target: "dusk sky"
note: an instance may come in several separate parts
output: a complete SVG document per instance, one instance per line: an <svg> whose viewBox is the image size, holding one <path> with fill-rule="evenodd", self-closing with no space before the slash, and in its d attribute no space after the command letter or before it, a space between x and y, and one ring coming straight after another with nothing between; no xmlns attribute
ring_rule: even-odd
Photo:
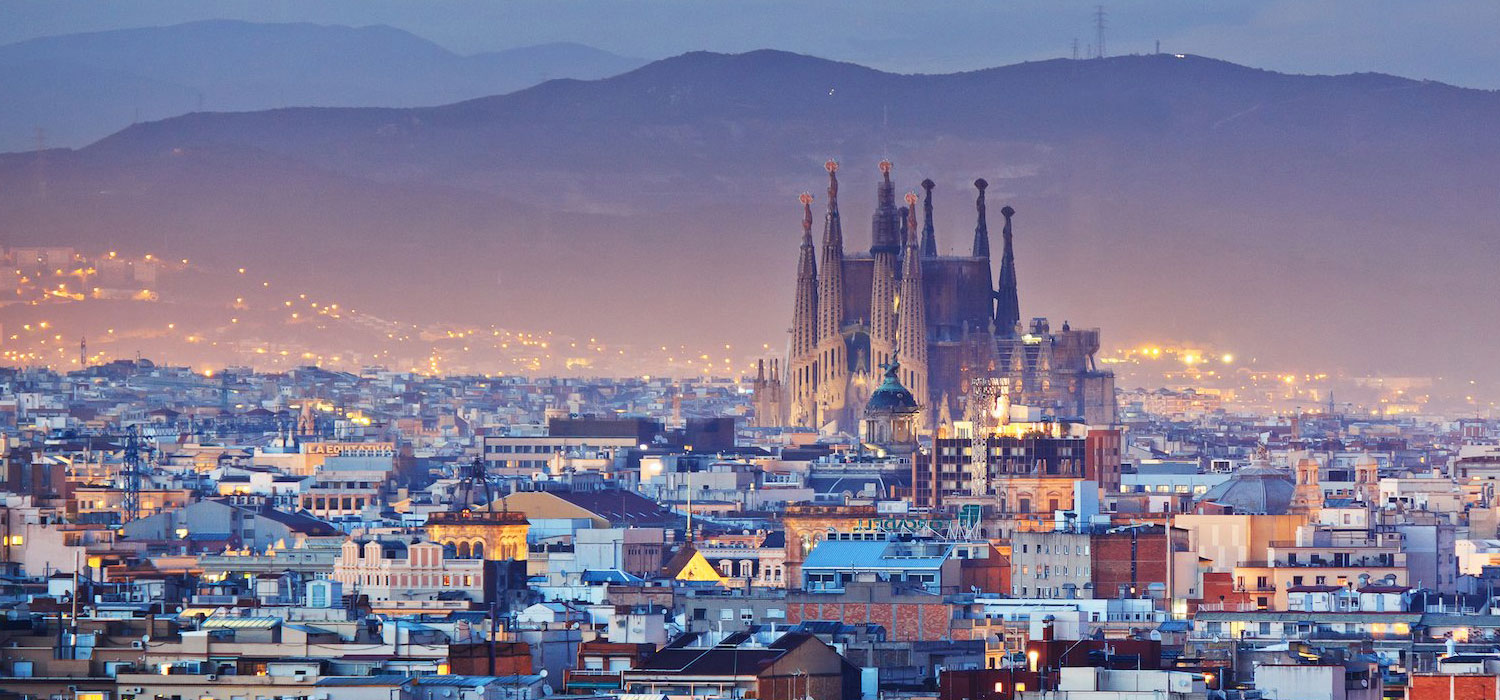
<svg viewBox="0 0 1500 700"><path fill-rule="evenodd" d="M561 41L582 43L637 58L655 59L692 50L741 51L771 47L850 61L897 72L947 72L1070 55L1075 38L1084 56L1092 46L1094 0L1035 0L992 2L839 2L764 0L730 3L689 1L644 3L590 0L497 2L468 0L440 3L382 0L253 1L237 0L163 0L139 4L86 0L37 0L0 2L0 44L51 35L217 19L362 25L385 24L404 29L463 54ZM1108 18L1106 49L1111 54L1152 52L1159 39L1163 51L1207 55L1247 65L1286 72L1335 73L1374 71L1486 89L1500 88L1500 43L1493 34L1500 21L1500 3L1471 0L1394 1L1386 0L1304 0L1246 1L1163 0L1149 3L1104 3Z"/></svg>

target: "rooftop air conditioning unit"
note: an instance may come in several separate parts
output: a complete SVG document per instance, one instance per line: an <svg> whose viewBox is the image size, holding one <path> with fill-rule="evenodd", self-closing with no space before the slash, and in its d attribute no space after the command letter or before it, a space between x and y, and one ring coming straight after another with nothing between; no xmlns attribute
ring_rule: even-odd
<svg viewBox="0 0 1500 700"><path fill-rule="evenodd" d="M217 675L215 674L208 674L205 676L207 681L216 681L217 679Z"/></svg>
<svg viewBox="0 0 1500 700"><path fill-rule="evenodd" d="M134 649L145 649L145 642L139 640L135 640L131 642L131 647Z"/></svg>

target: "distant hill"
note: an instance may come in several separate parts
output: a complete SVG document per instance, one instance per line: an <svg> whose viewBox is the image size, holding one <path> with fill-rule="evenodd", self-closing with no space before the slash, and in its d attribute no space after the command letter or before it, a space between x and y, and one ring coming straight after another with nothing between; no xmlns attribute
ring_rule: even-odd
<svg viewBox="0 0 1500 700"><path fill-rule="evenodd" d="M35 148L37 127L44 128L47 144L78 147L136 122L155 120L196 111L243 111L302 106L425 106L509 92L556 78L595 79L628 71L643 62L576 44L550 44L468 56L458 55L407 32L384 26L348 27L307 24L267 24L214 20L164 27L119 30L33 39L0 47L0 102L19 109L0 111L0 152Z"/></svg>
<svg viewBox="0 0 1500 700"><path fill-rule="evenodd" d="M991 201L1015 205L1023 313L1103 327L1106 344L1189 339L1311 370L1466 373L1494 381L1500 373L1476 348L1500 343L1500 327L1485 322L1499 297L1500 139L1500 94L1380 75L1306 76L1272 73L1200 57L1161 55L1037 62L951 75L899 75L788 53L761 51L737 55L691 53L599 81L554 80L520 91L427 109L287 109L235 114L199 113L133 126L81 150L0 156L0 235L6 244L57 240L250 261L300 285L325 285L406 314L491 320L658 343L719 336L740 346L785 343L803 189L823 198L823 159L840 158L846 235L851 249L863 246L878 158L890 157L901 189L933 177L941 248L964 250L973 236L973 178L988 178Z"/></svg>

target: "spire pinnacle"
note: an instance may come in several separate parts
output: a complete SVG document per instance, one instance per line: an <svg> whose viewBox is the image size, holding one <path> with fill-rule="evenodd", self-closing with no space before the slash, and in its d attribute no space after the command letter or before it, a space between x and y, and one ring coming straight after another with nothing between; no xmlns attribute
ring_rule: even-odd
<svg viewBox="0 0 1500 700"><path fill-rule="evenodd" d="M1012 220L1015 210L1008 205L1001 208L1001 213L1004 218L1002 259L997 292L997 303L995 309L995 323L996 331L1007 336L1013 334L1020 321L1020 314L1018 296L1018 284L1014 258Z"/></svg>
<svg viewBox="0 0 1500 700"><path fill-rule="evenodd" d="M810 193L805 192L800 195L799 200L803 205L804 209L803 227L805 240L810 240L813 221L810 205L814 198Z"/></svg>
<svg viewBox="0 0 1500 700"><path fill-rule="evenodd" d="M978 191L976 202L977 214L977 222L972 253L974 257L990 258L989 236L987 227L985 194L988 184L983 178L975 179L974 185Z"/></svg>
<svg viewBox="0 0 1500 700"><path fill-rule="evenodd" d="M837 211L837 205L838 185L836 174L839 168L839 164L836 160L830 159L825 162L825 168L829 175L828 198L828 209L831 213Z"/></svg>
<svg viewBox="0 0 1500 700"><path fill-rule="evenodd" d="M921 246L923 255L929 257L934 257L938 254L933 221L932 191L936 184L930 179L924 179L921 184L925 193L924 200L924 221L923 234Z"/></svg>
<svg viewBox="0 0 1500 700"><path fill-rule="evenodd" d="M909 247L918 247L916 209L915 204L917 200L917 195L913 192L907 193L907 200L909 205L908 210L907 229L908 233L907 238L907 243Z"/></svg>
<svg viewBox="0 0 1500 700"><path fill-rule="evenodd" d="M888 159L879 161L879 168L882 174L882 180L878 183L876 208L872 218L872 231L871 254L884 251L898 254L903 245L902 236L904 229L905 215L898 215L894 185L891 178L892 163Z"/></svg>

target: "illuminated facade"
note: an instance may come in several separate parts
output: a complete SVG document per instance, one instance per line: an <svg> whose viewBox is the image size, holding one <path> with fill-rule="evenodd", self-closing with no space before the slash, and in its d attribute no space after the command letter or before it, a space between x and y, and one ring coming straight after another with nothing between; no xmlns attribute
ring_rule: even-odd
<svg viewBox="0 0 1500 700"><path fill-rule="evenodd" d="M997 290L992 270L985 201L986 181L977 179L977 226L968 255L939 255L932 214L932 180L922 182L924 223L918 231L915 194L906 196L907 207L897 207L890 162L882 162L869 253L845 253L838 197L837 164L830 160L827 208L820 250L813 245L811 196L803 195L803 232L798 261L790 350L783 377L757 381L758 398L757 409L778 414L757 416L758 423L857 431L861 411L879 380L878 368L900 358L900 379L924 408L924 424L940 423L944 415L961 414L971 378L1012 377L1018 399L1046 409L1053 415L1105 426L1115 421L1113 374L1095 368L1098 330L1051 332L1043 318L1034 320L1029 330L1021 326L1012 233L1013 208L1004 207L1004 244Z"/></svg>
<svg viewBox="0 0 1500 700"><path fill-rule="evenodd" d="M1120 478L1119 431L1107 429L1092 429L1082 423L1028 420L976 428L972 421L958 421L939 431L930 457L913 462L913 501L916 506L935 507L963 502L976 502L991 506L1001 514L1050 516L1055 510L1071 510L1076 503L1076 484L1085 480L1093 490L1117 489Z"/></svg>
<svg viewBox="0 0 1500 700"><path fill-rule="evenodd" d="M450 548L457 557L493 560L526 560L528 555L527 538L529 523L524 513L505 511L494 512L466 509L460 511L438 512L429 515L425 530L433 541Z"/></svg>
<svg viewBox="0 0 1500 700"><path fill-rule="evenodd" d="M446 558L443 546L435 543L366 542L362 544L349 540L343 544L341 554L333 566L333 580L343 584L345 589L369 596L373 600L409 600L429 598L445 592L459 591L467 594L471 600L483 600L484 580L484 561L473 557Z"/></svg>

